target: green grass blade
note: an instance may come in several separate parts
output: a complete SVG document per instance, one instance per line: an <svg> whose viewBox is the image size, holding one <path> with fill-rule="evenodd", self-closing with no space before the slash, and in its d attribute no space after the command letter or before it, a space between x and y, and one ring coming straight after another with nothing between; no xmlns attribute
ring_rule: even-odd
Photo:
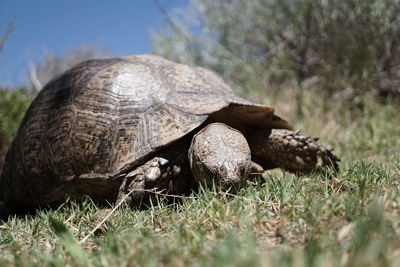
<svg viewBox="0 0 400 267"><path fill-rule="evenodd" d="M49 221L52 229L57 236L59 237L62 244L69 254L75 259L85 264L85 266L91 266L88 255L84 249L74 237L63 223L51 217L49 217Z"/></svg>

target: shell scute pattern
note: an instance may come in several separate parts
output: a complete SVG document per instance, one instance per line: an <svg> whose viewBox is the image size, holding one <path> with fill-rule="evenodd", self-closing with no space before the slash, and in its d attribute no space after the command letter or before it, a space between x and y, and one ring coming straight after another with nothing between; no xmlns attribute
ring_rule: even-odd
<svg viewBox="0 0 400 267"><path fill-rule="evenodd" d="M169 99L167 103L179 111L185 113L192 115L203 115L221 109L229 104L227 100L228 97L239 99L234 94L230 87L225 84L222 80L216 78L213 73L202 68L193 68L183 65L176 64L176 65L165 67L163 73L165 79L174 89L174 97Z"/></svg>
<svg viewBox="0 0 400 267"><path fill-rule="evenodd" d="M20 136L25 136L25 140L19 140L24 169L30 170L28 176L41 176L43 172L50 173L49 177L56 177L60 179L111 177L128 168L132 168L150 153L178 139L197 127L207 119L208 114L229 105L229 100L243 102L217 75L202 68L194 68L174 63L156 56L144 55L113 59L85 61L51 81L42 91L28 112L20 131Z"/></svg>

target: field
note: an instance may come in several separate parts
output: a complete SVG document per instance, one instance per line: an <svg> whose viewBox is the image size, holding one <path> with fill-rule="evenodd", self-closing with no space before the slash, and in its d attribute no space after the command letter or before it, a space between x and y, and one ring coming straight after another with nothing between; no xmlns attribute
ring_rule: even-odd
<svg viewBox="0 0 400 267"><path fill-rule="evenodd" d="M335 147L342 160L340 173L333 173L328 170L311 175L299 176L277 170L264 173L265 182L250 183L236 195L210 190L202 190L182 199L181 204L167 205L160 196L159 202L146 210L138 211L122 206L113 211L97 206L88 199L82 202L67 201L56 210L38 210L36 214L10 218L0 224L0 266L26 265L53 266L238 266L400 266L400 106L398 102L384 103L372 96L366 96L351 105L342 105L333 98L330 106L321 108L316 97L306 96L302 108L303 116L297 116L290 105L291 101L274 100L277 113L284 115L305 133L316 136ZM109 214L108 218L88 239L84 238Z"/></svg>

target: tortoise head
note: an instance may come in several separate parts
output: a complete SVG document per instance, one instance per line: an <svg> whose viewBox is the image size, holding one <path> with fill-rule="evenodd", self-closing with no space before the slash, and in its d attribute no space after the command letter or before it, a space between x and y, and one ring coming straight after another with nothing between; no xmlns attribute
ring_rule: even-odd
<svg viewBox="0 0 400 267"><path fill-rule="evenodd" d="M251 159L250 149L244 136L238 131L222 123L212 123L200 131L193 137L188 156L193 175L198 182L208 187L216 186L224 190L231 188L238 189L243 185L249 175Z"/></svg>

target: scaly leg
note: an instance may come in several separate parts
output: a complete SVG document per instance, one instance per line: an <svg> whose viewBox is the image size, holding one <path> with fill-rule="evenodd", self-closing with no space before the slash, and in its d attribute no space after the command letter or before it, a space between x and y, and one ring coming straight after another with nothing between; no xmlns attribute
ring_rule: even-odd
<svg viewBox="0 0 400 267"><path fill-rule="evenodd" d="M269 169L278 167L295 173L309 173L319 168L317 167L330 167L338 171L338 163L340 160L337 155L334 155L333 148L318 141L318 138L312 138L312 137L300 134L300 131L294 131L279 129L274 129L269 131L258 131L248 138L252 153L253 160L261 165L264 169Z"/></svg>
<svg viewBox="0 0 400 267"><path fill-rule="evenodd" d="M133 207L140 207L147 199L148 201L149 192L145 191L146 189L157 190L167 190L171 180L172 175L169 165L169 161L160 157L156 157L138 167L132 171L126 174L122 181L121 185L120 185L116 202L125 201L129 205Z"/></svg>

